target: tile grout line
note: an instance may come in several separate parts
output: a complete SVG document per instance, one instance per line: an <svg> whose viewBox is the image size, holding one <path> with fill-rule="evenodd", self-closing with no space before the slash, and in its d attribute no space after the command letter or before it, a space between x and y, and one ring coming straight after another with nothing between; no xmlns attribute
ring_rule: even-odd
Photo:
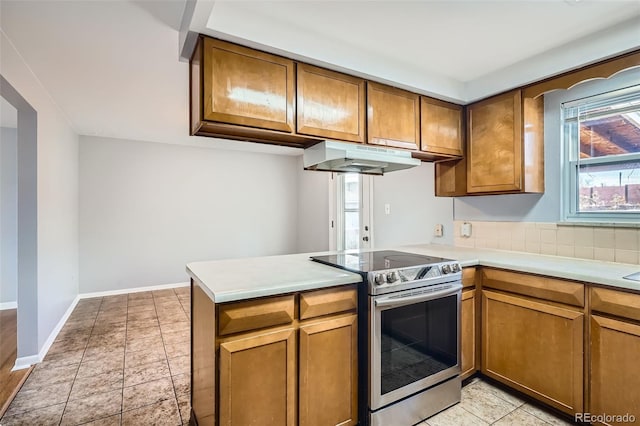
<svg viewBox="0 0 640 426"><path fill-rule="evenodd" d="M175 383L173 377L172 371L169 362L169 355L167 352L165 343L164 334L162 331L162 327L160 325L160 331L161 339L163 343L163 348L167 361L171 381L178 414L181 424L184 424L184 420L182 418L182 414L181 414L177 396ZM182 305L177 296L174 289L173 291L174 295L180 304L182 309ZM154 307L155 305L155 297L154 299ZM159 324L160 322L158 317Z"/></svg>
<svg viewBox="0 0 640 426"><path fill-rule="evenodd" d="M71 394L76 381L79 370L87 350L87 348L97 321L97 316L98 318L103 302L104 304L104 298L101 298L100 303L90 331L89 332L89 337L84 347L82 356L78 365L78 369L72 381L71 387L65 403L61 417L57 425L61 425L65 414L66 413Z"/></svg>

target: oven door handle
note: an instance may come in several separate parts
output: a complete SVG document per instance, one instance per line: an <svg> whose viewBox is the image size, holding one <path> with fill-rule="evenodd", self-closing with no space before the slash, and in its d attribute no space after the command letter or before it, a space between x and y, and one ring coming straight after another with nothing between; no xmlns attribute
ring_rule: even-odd
<svg viewBox="0 0 640 426"><path fill-rule="evenodd" d="M376 307L386 307L411 304L427 301L456 294L461 291L463 285L456 285L443 290L415 295L410 295L402 297L395 296L389 296L381 298L376 298L374 301Z"/></svg>

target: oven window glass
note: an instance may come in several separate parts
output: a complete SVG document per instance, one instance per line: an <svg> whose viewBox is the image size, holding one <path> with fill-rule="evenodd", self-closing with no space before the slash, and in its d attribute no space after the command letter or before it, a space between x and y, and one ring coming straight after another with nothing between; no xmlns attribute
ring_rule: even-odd
<svg viewBox="0 0 640 426"><path fill-rule="evenodd" d="M381 312L381 395L385 394L454 366L457 364L457 348L458 344L457 327L457 295L385 310Z"/></svg>

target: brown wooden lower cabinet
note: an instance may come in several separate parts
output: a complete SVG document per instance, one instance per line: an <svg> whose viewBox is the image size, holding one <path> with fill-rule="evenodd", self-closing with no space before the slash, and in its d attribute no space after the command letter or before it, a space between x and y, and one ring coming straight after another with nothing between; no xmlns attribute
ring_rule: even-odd
<svg viewBox="0 0 640 426"><path fill-rule="evenodd" d="M358 422L357 391L357 314L344 317L339 317L300 327L299 372L299 422L300 426L354 425Z"/></svg>
<svg viewBox="0 0 640 426"><path fill-rule="evenodd" d="M214 304L198 280L192 280L192 406L193 424L235 426L295 426L356 425L358 421L358 403L357 295L357 285L353 285L219 304Z"/></svg>
<svg viewBox="0 0 640 426"><path fill-rule="evenodd" d="M461 379L463 380L474 374L477 370L475 361L476 357L476 308L475 310L476 301L475 297L476 289L463 290L461 301Z"/></svg>
<svg viewBox="0 0 640 426"><path fill-rule="evenodd" d="M283 425L292 426L296 424L296 399L297 391L296 356L296 330L292 328L275 332L267 332L256 336L246 337L240 336L236 339L220 344L219 367L220 425Z"/></svg>
<svg viewBox="0 0 640 426"><path fill-rule="evenodd" d="M564 412L571 414L583 412L583 369L584 313L575 308L563 307L556 304L490 291L482 290L482 373L536 398Z"/></svg>
<svg viewBox="0 0 640 426"><path fill-rule="evenodd" d="M591 320L591 370L590 413L596 416L605 414L610 415L632 415L640 424L640 325L634 323L592 315ZM612 425L629 424L629 421L619 422L614 420L603 423Z"/></svg>

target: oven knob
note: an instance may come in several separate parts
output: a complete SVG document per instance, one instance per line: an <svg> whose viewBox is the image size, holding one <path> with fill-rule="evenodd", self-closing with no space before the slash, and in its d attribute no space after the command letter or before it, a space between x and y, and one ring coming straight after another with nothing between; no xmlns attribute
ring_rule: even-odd
<svg viewBox="0 0 640 426"><path fill-rule="evenodd" d="M381 285L385 283L385 275L383 274L376 274L374 280L376 285Z"/></svg>
<svg viewBox="0 0 640 426"><path fill-rule="evenodd" d="M445 274L449 274L451 272L451 268L449 264L446 264L442 266L442 273Z"/></svg>
<svg viewBox="0 0 640 426"><path fill-rule="evenodd" d="M460 265L457 263L455 263L451 265L452 267L452 271L455 272L460 272Z"/></svg>
<svg viewBox="0 0 640 426"><path fill-rule="evenodd" d="M394 271L387 273L386 280L387 278L387 282L392 283L398 280L398 277L396 272Z"/></svg>

